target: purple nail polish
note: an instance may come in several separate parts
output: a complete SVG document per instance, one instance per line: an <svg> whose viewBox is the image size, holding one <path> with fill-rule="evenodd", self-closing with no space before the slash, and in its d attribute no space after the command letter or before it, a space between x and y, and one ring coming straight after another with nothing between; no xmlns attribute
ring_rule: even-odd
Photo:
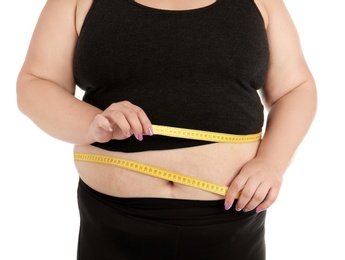
<svg viewBox="0 0 345 260"><path fill-rule="evenodd" d="M231 208L231 204L227 202L226 201L224 208L226 209L224 210L229 210Z"/></svg>
<svg viewBox="0 0 345 260"><path fill-rule="evenodd" d="M256 213L259 213L263 211L261 208L257 208L256 211Z"/></svg>
<svg viewBox="0 0 345 260"><path fill-rule="evenodd" d="M152 136L153 135L153 131L152 128L148 128L148 132L149 136Z"/></svg>
<svg viewBox="0 0 345 260"><path fill-rule="evenodd" d="M138 140L141 141L143 140L143 135L141 134L138 135Z"/></svg>

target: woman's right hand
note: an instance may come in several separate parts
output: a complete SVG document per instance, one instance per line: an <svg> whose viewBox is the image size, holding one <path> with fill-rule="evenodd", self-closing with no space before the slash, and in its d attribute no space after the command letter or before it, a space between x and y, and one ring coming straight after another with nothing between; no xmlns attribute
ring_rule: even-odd
<svg viewBox="0 0 345 260"><path fill-rule="evenodd" d="M113 139L122 140L134 135L138 140L142 140L145 134L152 135L152 124L143 110L127 101L112 104L104 111L75 97L76 82L73 73L73 63L75 52L75 47L77 43L80 31L89 7L84 1L72 0L68 1L48 0L45 5L37 22L28 50L25 60L17 79L17 101L19 110L30 118L37 126L50 135L60 140L79 145L90 144L94 142L107 142Z"/></svg>
<svg viewBox="0 0 345 260"><path fill-rule="evenodd" d="M91 133L95 140L95 142L98 142L102 143L107 142L113 139L118 140L122 140L128 138L134 134L137 140L142 141L144 135L153 135L152 126L151 122L144 111L139 107L133 104L128 101L121 101L123 102L113 103L106 109L101 113L96 115L93 120L91 124Z"/></svg>

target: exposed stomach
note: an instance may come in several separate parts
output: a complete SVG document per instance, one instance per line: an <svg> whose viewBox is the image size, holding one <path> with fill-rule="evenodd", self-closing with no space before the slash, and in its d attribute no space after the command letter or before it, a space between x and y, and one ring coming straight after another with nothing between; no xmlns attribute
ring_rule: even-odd
<svg viewBox="0 0 345 260"><path fill-rule="evenodd" d="M239 144L217 143L187 148L157 151L150 151L131 153L114 152L105 150L89 145L76 145L73 151L120 157L118 158L128 159L158 167L221 185L228 186L240 171L244 164L255 157L260 142L258 142ZM223 196L206 191L154 177L133 171L113 166L89 162L75 161L76 168L81 179L92 188L102 193L113 196L120 197L151 197L200 200L215 200L224 198Z"/></svg>

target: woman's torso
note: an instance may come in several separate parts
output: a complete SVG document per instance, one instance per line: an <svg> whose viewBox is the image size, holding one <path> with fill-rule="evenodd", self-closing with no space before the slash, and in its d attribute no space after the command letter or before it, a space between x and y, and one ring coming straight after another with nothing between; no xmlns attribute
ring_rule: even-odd
<svg viewBox="0 0 345 260"><path fill-rule="evenodd" d="M254 142L243 144L227 144L221 143L209 144L184 148L153 151L144 151L127 153L116 151L110 151L90 145L83 145L75 146L75 151L108 155L129 159L149 164L180 173L199 178L223 185L228 186L233 179L239 172L244 164L255 156L260 142ZM81 178L90 186L96 190L106 194L121 197L158 197L192 199L217 199L221 196L193 188L144 175L131 171L111 166L82 162L76 162L76 167ZM77 25L80 29L93 1L89 0L87 1L79 1L77 12ZM201 8L213 4L211 1L198 2L198 7L187 3L172 7L180 10ZM140 4L161 9L165 8L165 6L158 6L157 3L141 0ZM147 135L142 142L150 139ZM167 4L166 9L172 8ZM122 1L131 1L129 0L119 0Z"/></svg>

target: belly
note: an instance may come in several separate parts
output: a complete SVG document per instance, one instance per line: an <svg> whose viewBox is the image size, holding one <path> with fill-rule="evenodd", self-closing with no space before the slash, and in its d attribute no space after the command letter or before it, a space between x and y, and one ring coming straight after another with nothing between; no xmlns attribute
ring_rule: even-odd
<svg viewBox="0 0 345 260"><path fill-rule="evenodd" d="M239 172L245 163L255 157L260 142L253 142L255 143L233 144L218 143L188 148L158 151L151 151L135 153L131 153L111 152L88 145L80 146L75 146L75 152L95 153L96 154L113 156L132 160L151 165L193 177L222 185L229 186L231 182ZM102 193L113 196L120 197L152 197L186 199L207 200L223 199L222 196L202 190L184 185L175 183L133 171L113 166L87 162L75 161L75 164L80 177L84 182L92 188Z"/></svg>

